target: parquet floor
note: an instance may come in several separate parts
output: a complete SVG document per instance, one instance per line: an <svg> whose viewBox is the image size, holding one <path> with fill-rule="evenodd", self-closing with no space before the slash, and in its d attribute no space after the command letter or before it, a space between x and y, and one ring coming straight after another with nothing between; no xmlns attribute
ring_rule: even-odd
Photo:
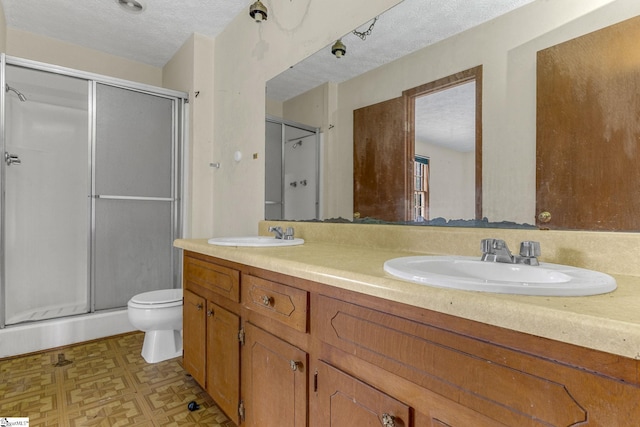
<svg viewBox="0 0 640 427"><path fill-rule="evenodd" d="M137 332L19 357L0 360L0 417L29 417L29 427L40 426L74 427L79 426L104 427L131 426L209 426L230 427L234 426L196 382L183 369L180 357L155 364L147 364L140 355L144 334ZM196 401L201 407L196 411L189 411L187 406L190 401Z"/></svg>

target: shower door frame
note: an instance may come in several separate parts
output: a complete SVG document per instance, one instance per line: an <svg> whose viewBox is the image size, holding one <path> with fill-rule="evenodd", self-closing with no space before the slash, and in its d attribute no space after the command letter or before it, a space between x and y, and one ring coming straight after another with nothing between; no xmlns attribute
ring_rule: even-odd
<svg viewBox="0 0 640 427"><path fill-rule="evenodd" d="M94 154L96 141L95 130L95 92L97 84L103 84L156 96L172 99L172 115L173 119L172 130L172 160L173 176L171 185L172 213L172 240L182 236L183 226L182 198L184 181L182 176L184 168L183 162L187 139L188 97L187 93L78 70L10 56L0 52L0 88L4 88L6 84L6 66L9 65L62 75L85 80L89 86L88 97L88 128L87 143L89 148L88 169L89 188L87 189L89 209L89 217L87 221L88 238L87 245L87 298L88 314L96 312L94 294L94 273L95 259L93 238L95 230ZM0 151L3 157L0 166L0 330L15 325L6 325L6 304L5 251L5 203L6 165L4 155L7 148L5 115L6 111L5 103L6 91L0 90ZM173 248L171 254L173 287L179 287L181 274L181 256L177 249Z"/></svg>

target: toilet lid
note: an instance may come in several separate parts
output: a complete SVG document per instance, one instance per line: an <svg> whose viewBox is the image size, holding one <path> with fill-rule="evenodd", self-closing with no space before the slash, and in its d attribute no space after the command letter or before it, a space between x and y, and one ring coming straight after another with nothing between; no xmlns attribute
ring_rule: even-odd
<svg viewBox="0 0 640 427"><path fill-rule="evenodd" d="M164 304L168 303L181 301L183 297L182 289L165 289L163 290L159 290L142 293L134 296L131 301L138 304Z"/></svg>

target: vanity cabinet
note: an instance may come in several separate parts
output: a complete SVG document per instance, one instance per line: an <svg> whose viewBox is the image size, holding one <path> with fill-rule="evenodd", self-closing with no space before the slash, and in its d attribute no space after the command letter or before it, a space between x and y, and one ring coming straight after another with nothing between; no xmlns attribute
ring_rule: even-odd
<svg viewBox="0 0 640 427"><path fill-rule="evenodd" d="M240 327L239 292L240 274L238 270L209 262L206 257L195 254L185 254L183 273L184 300L183 309L183 364L187 372L201 385L233 422L239 424L238 407L240 391L240 343L239 339Z"/></svg>
<svg viewBox="0 0 640 427"><path fill-rule="evenodd" d="M377 389L392 391L394 397L415 410L415 425L442 426L566 426L581 425L604 426L635 426L640 416L640 390L638 380L638 361L540 338L429 311L364 297L357 300L358 304L327 296L318 296L315 323L318 339L324 344L319 353L320 358ZM324 380L319 376L318 385Z"/></svg>
<svg viewBox="0 0 640 427"><path fill-rule="evenodd" d="M279 427L284 426L301 427L307 426L308 410L308 367L309 357L307 351L290 342L295 341L305 348L308 326L308 291L250 274L242 274L241 304L246 311L247 320L244 324L245 342L242 348L242 391L245 425L253 427Z"/></svg>
<svg viewBox="0 0 640 427"><path fill-rule="evenodd" d="M238 426L340 427L345 426L405 427L582 426L623 427L637 425L640 413L640 361L517 332L249 266L186 252L184 275L184 366Z"/></svg>
<svg viewBox="0 0 640 427"><path fill-rule="evenodd" d="M305 427L308 420L308 369L309 356L307 351L309 295L307 291L243 272L244 266L231 264L195 253L185 252L183 273L184 299L183 331L184 351L183 363L185 368L236 425L261 427L278 426Z"/></svg>

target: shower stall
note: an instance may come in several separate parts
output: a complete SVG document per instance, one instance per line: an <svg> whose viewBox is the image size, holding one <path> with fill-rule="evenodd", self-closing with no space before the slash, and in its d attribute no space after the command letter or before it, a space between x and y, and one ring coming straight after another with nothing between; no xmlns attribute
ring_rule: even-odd
<svg viewBox="0 0 640 427"><path fill-rule="evenodd" d="M27 325L33 330L34 324L61 325L74 316L85 322L94 314L119 312L120 323L129 298L138 293L159 289L179 287L179 254L171 245L180 234L181 153L186 94L2 55L0 83L5 89L0 96L0 130L3 160L0 166L0 335ZM85 330L86 324L76 324L73 330ZM0 356L7 353L0 338Z"/></svg>
<svg viewBox="0 0 640 427"><path fill-rule="evenodd" d="M304 220L319 219L321 215L320 195L321 147L322 138L319 129L293 122L267 116L266 122L265 171L265 220Z"/></svg>

